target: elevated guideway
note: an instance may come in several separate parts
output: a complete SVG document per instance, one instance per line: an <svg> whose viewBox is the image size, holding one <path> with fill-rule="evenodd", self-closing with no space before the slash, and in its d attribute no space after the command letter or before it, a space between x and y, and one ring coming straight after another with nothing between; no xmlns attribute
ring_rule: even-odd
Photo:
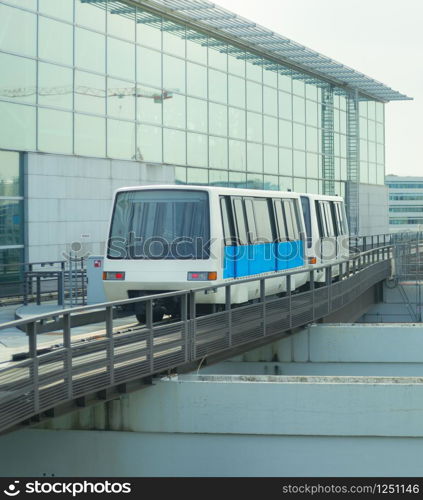
<svg viewBox="0 0 423 500"><path fill-rule="evenodd" d="M288 272L236 281L236 285L256 281L260 291L260 299L246 305L231 304L231 292L234 282L225 283L226 305L223 311L201 316L196 315L196 291L183 291L59 311L54 312L54 320L62 325L63 341L49 349L40 350L37 344L37 329L41 322L52 320L51 313L0 325L0 329L15 327L26 329L28 341L27 354L21 360L4 364L0 369L0 432L5 432L82 407L144 387L154 375L187 372L201 365L210 364L273 341L305 325L323 320L342 310L349 312L352 304L378 284L391 276L392 243L385 245L378 239L379 246L368 250L354 253L340 264L330 264L309 268L309 288L299 293L290 291L291 276L305 271ZM88 313L94 308L103 310L105 327L103 334L72 342L73 316ZM136 325L126 330L116 329L114 323L115 312L123 306L141 301L146 303L147 321L145 325ZM180 305L180 319L153 324L152 317L153 301L170 296L178 298ZM287 292L281 297L266 297L266 281L277 276L286 276ZM326 283L314 283L314 273L322 267L326 271ZM209 286L203 290L211 292L217 287ZM340 273L332 272L335 266Z"/></svg>

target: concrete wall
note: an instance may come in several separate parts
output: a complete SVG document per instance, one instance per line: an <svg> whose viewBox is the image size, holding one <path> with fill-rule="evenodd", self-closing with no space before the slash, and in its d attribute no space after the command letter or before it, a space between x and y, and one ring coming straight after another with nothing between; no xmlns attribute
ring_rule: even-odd
<svg viewBox="0 0 423 500"><path fill-rule="evenodd" d="M359 231L360 235L367 235L384 234L389 233L388 187L382 185L380 186L376 185L360 184L359 187Z"/></svg>
<svg viewBox="0 0 423 500"><path fill-rule="evenodd" d="M127 161L109 160L60 155L28 153L26 157L25 180L27 204L26 227L28 243L28 261L59 260L63 258L62 252L69 252L72 242L81 243L83 247L80 253L103 254L107 230L107 222L110 215L113 191L119 187L152 184L166 184L174 182L174 168L170 166L156 166Z"/></svg>
<svg viewBox="0 0 423 500"><path fill-rule="evenodd" d="M421 476L423 449L423 325L331 325L321 324L312 326L288 338L194 374L154 380L154 385L112 401L46 422L37 428L0 436L0 474L6 476L39 476L43 474L61 476L297 476L301 477L370 476Z"/></svg>

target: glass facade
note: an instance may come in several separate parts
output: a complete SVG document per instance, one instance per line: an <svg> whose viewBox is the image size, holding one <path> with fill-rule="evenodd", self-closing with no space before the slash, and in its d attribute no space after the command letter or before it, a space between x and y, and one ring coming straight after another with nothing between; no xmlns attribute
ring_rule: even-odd
<svg viewBox="0 0 423 500"><path fill-rule="evenodd" d="M353 98L340 89L207 35L119 1L59 0L0 0L0 72L2 79L0 90L0 148L22 151L36 151L174 164L178 183L226 185L242 187L323 192L325 179L329 174L335 194L344 195L349 163L348 138L348 100ZM375 101L361 100L359 110L360 182L373 184L384 184L384 104ZM322 112L324 95L333 97L324 103L326 113Z"/></svg>
<svg viewBox="0 0 423 500"><path fill-rule="evenodd" d="M410 230L422 230L423 224L423 177L401 177L393 175L388 175L385 181L389 191L389 223L393 231Z"/></svg>
<svg viewBox="0 0 423 500"><path fill-rule="evenodd" d="M0 151L0 283L5 282L16 281L21 271L19 265L23 260L23 200L21 167L20 154L16 152Z"/></svg>

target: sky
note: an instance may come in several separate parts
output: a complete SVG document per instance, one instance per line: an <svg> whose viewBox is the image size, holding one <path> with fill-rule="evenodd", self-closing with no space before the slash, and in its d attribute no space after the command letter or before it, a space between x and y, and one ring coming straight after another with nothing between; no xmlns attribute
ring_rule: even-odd
<svg viewBox="0 0 423 500"><path fill-rule="evenodd" d="M423 176L423 163L421 155L421 148L423 141L423 0L239 0L216 0L216 4L259 24L358 71L414 99L413 101L393 101L385 105L386 174Z"/></svg>

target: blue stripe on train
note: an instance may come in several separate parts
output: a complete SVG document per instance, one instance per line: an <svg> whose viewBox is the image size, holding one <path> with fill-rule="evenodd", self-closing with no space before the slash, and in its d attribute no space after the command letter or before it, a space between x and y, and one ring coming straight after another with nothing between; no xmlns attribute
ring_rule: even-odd
<svg viewBox="0 0 423 500"><path fill-rule="evenodd" d="M304 265L304 250L302 241L291 241L293 242L274 243L240 246L231 246L225 247L223 278L239 278L268 272L292 269Z"/></svg>

